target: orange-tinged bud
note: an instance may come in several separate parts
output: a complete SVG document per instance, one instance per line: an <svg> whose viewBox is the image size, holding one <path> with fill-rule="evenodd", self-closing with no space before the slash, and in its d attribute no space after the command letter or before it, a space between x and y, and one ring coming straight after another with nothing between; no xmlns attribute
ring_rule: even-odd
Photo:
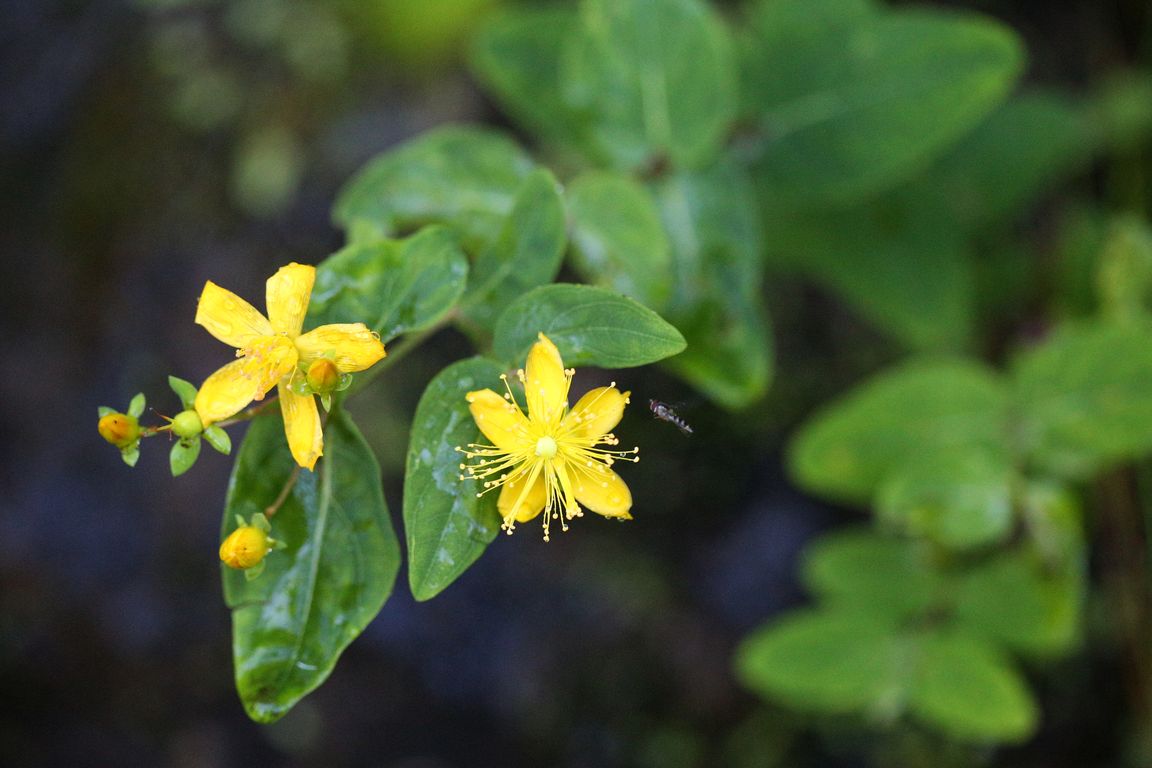
<svg viewBox="0 0 1152 768"><path fill-rule="evenodd" d="M309 386L316 394L328 394L334 391L340 383L341 375L335 364L331 360L321 358L316 360L309 366L306 377Z"/></svg>
<svg viewBox="0 0 1152 768"><path fill-rule="evenodd" d="M132 444L140 438L140 430L137 418L128 414L118 413L110 413L100 418L98 425L98 430L101 436L108 442L118 447L123 448Z"/></svg>
<svg viewBox="0 0 1152 768"><path fill-rule="evenodd" d="M240 570L249 569L261 563L273 545L266 532L255 526L245 525L232 532L220 546L219 555L221 560L229 567Z"/></svg>

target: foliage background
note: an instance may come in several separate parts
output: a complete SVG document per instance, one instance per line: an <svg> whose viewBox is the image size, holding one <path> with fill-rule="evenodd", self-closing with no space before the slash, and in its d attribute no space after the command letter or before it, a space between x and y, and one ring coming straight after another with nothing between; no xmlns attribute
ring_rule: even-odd
<svg viewBox="0 0 1152 768"><path fill-rule="evenodd" d="M781 456L786 435L811 409L896 357L897 349L831 296L800 280L774 280L768 290L778 350L778 379L768 399L735 416L700 403L684 412L697 431L689 440L634 407L618 431L644 448L643 461L626 474L639 502L628 528L587 519L546 546L528 529L498 540L473 569L435 601L416 604L401 583L382 614L348 651L330 680L279 724L259 727L244 717L232 686L228 611L220 601L215 551L229 459L207 453L185 478L167 477L165 452L147 444L138 471L129 473L93 430L96 403L120 404L137 389L162 393L167 372L199 381L220 363L220 346L191 322L200 285L208 278L256 299L268 274L290 260L313 263L341 244L327 214L337 187L371 155L442 122L503 120L465 72L457 55L477 16L497 0L200 4L14 1L0 10L0 323L0 394L0 732L0 763L17 766L88 764L199 766L277 765L522 766L866 765L886 748L866 732L834 722L816 739L797 716L761 703L731 678L729 658L740 637L767 618L806 601L796 581L797 554L815 534L860 516L804 497L785 480ZM1029 44L1028 81L1083 90L1119 65L1148 64L1151 19L1143 2L987 0L965 4L1010 23ZM1134 662L1111 644L1091 643L1038 685L1046 720L1036 740L995 757L1001 766L1130 765L1123 726ZM385 489L395 514L408 420L426 380L468 348L447 332L387 376L354 410L385 465ZM654 368L616 374L638 397L676 401L690 396L682 385ZM1077 195L1104 196L1110 169L1097 166L1076 181ZM1043 239L1053 224L1042 209L1021 225L1030 238ZM926 742L898 759L927 766L937 746ZM1123 543L1103 538L1096 556L1105 563ZM1044 282L1043 265L1033 263L1027 281ZM1149 170L1147 154L1125 160Z"/></svg>

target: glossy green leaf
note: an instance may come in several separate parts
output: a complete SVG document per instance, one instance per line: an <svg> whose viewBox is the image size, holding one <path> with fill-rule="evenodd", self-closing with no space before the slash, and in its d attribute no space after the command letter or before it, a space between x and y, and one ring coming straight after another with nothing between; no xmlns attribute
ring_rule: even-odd
<svg viewBox="0 0 1152 768"><path fill-rule="evenodd" d="M746 175L734 163L724 162L701 171L669 174L655 183L653 189L672 248L673 295L664 311L667 318L685 335L689 349L668 364L672 370L717 403L730 408L745 407L765 394L773 371L773 345L762 297L761 224Z"/></svg>
<svg viewBox="0 0 1152 768"><path fill-rule="evenodd" d="M203 433L203 437L217 452L227 455L231 453L232 446L231 439L227 432L218 426L214 425L205 429Z"/></svg>
<svg viewBox="0 0 1152 768"><path fill-rule="evenodd" d="M985 642L961 634L925 636L919 644L920 657L916 675L910 689L909 709L915 717L952 739L981 743L1022 742L1033 734L1038 723L1038 708L1024 680L1008 659Z"/></svg>
<svg viewBox="0 0 1152 768"><path fill-rule="evenodd" d="M889 624L872 620L866 612L843 613L816 611L801 611L770 623L748 636L737 650L735 657L735 673L740 682L760 695L800 709L832 713L867 713L887 716L899 710L905 684L903 669L908 661L905 645Z"/></svg>
<svg viewBox="0 0 1152 768"><path fill-rule="evenodd" d="M748 98L757 100L762 137L755 176L767 196L795 201L829 200L848 201L890 187L911 176L976 125L1005 97L1021 70L1024 58L1021 43L1009 28L983 17L922 9L885 12L821 35L797 35L790 46L769 39L763 46L764 58L746 63L747 79L759 86Z"/></svg>
<svg viewBox="0 0 1152 768"><path fill-rule="evenodd" d="M519 187L534 166L530 157L510 139L500 133L476 127L453 126L430 131L374 158L344 186L334 207L334 218L353 241L367 241L404 233L432 223L445 223L458 232L466 249L477 250L499 233Z"/></svg>
<svg viewBox="0 0 1152 768"><path fill-rule="evenodd" d="M170 452L170 470L173 477L180 476L189 470L195 463L199 455L201 447L201 440L198 436L190 438L182 438L172 445Z"/></svg>
<svg viewBox="0 0 1152 768"><path fill-rule="evenodd" d="M819 539L805 553L803 577L810 590L841 610L859 610L875 614L874 618L889 617L896 619L908 618L923 612L941 598L942 579L929 558L930 553L913 542L882 536L867 530L836 531Z"/></svg>
<svg viewBox="0 0 1152 768"><path fill-rule="evenodd" d="M1059 567L1046 569L1042 563L1024 553L1006 553L979 565L963 577L957 589L954 615L957 626L971 635L988 638L1019 652L1049 657L1069 651L1078 639L1080 622L1080 581L1078 562L1062 563Z"/></svg>
<svg viewBox="0 0 1152 768"><path fill-rule="evenodd" d="M468 273L468 263L452 230L438 226L427 228L405 240L386 240L351 244L319 264L309 312L309 326L333 323L363 322L378 333L385 342L405 333L424 329L439 321L454 307L464 290Z"/></svg>
<svg viewBox="0 0 1152 768"><path fill-rule="evenodd" d="M479 441L480 434L469 411L465 397L468 391L500 387L501 366L484 358L472 358L454 363L439 373L427 386L414 415L407 458L403 508L409 563L409 581L412 593L417 600L428 600L450 585L481 555L499 531L501 521L496 508L496 493L477 496L483 488L476 481L462 480L459 466L464 457L455 449Z"/></svg>
<svg viewBox="0 0 1152 768"><path fill-rule="evenodd" d="M500 317L495 330L494 353L499 359L522 367L530 346L535 343L539 333L544 333L560 350L566 365L575 366L591 365L606 368L623 368L648 364L676 355L685 349L685 341L679 331L650 309L627 297L597 287L566 284L553 284L530 291L510 304Z"/></svg>
<svg viewBox="0 0 1152 768"><path fill-rule="evenodd" d="M1015 368L1016 402L1022 416L1021 438L1026 451L1040 466L1062 475L1079 476L1098 466L1152 451L1152 351L1152 325L1146 322L1120 325L1098 322L1064 327L1058 334L1020 357Z"/></svg>
<svg viewBox="0 0 1152 768"><path fill-rule="evenodd" d="M718 152L735 115L737 88L736 62L729 33L709 5L698 0L586 0L581 6L581 27L571 30L560 68L564 100L589 123L589 141L595 152L616 168L628 170L643 168L662 158L681 168L710 162Z"/></svg>
<svg viewBox="0 0 1152 768"><path fill-rule="evenodd" d="M986 451L967 452L960 450L913 456L893 470L892 474L879 487L875 504L878 517L890 526L913 535L926 538L950 549L961 549L984 546L1001 541L1010 534L1014 523L1013 488L1017 481L1007 453L991 454Z"/></svg>
<svg viewBox="0 0 1152 768"><path fill-rule="evenodd" d="M585 280L630 296L659 311L670 297L672 287L670 246L652 196L642 185L630 177L619 173L592 171L579 176L568 185L567 194L569 216L571 220L572 255L575 268Z"/></svg>
<svg viewBox="0 0 1152 768"><path fill-rule="evenodd" d="M550 172L542 169L531 174L517 192L514 205L496 238L482 250L475 262L462 310L468 321L485 329L491 329L497 317L511 301L529 289L551 282L560 269L567 240L565 211L558 184Z"/></svg>
<svg viewBox="0 0 1152 768"><path fill-rule="evenodd" d="M181 402L185 409L193 409L195 400L197 393L197 388L192 383L174 376L168 376L168 382L170 387L176 395L180 398Z"/></svg>
<svg viewBox="0 0 1152 768"><path fill-rule="evenodd" d="M473 70L511 116L549 141L573 142L578 117L564 99L560 83L561 51L566 41L578 24L576 10L560 7L526 8L510 9L496 16L483 26L473 40L470 62Z"/></svg>
<svg viewBox="0 0 1152 768"><path fill-rule="evenodd" d="M275 721L328 677L341 653L375 617L391 593L401 557L383 496L379 466L366 442L345 412L336 410L325 425L324 455L314 472L298 470L285 444L282 420L274 413L254 419L239 451L230 484L222 531L225 535L234 528L236 514L246 519L272 505L295 472L300 473L289 494L271 519L272 535L287 546L266 556L264 573L250 582L243 573L222 567L226 602L233 611L233 649L237 688L248 715L259 722Z"/></svg>
<svg viewBox="0 0 1152 768"><path fill-rule="evenodd" d="M813 492L848 501L867 502L892 473L915 457L927 454L960 451L967 453L985 452L997 465L1006 461L1008 388L996 373L972 361L944 359L940 360L916 360L880 374L824 408L805 424L790 446L790 470L799 484Z"/></svg>

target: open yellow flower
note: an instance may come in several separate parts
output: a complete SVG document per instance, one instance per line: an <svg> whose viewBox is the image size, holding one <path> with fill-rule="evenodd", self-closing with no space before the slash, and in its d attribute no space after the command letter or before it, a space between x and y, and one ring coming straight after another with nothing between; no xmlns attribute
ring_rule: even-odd
<svg viewBox="0 0 1152 768"><path fill-rule="evenodd" d="M236 414L254 400L261 400L273 386L277 387L289 449L299 465L311 470L323 452L321 421L314 396L302 383L312 363L328 359L341 374L367 369L386 355L379 337L361 323L324 325L301 334L315 277L315 267L293 263L282 268L266 283L267 318L242 298L208 281L200 297L195 321L221 341L236 348L238 359L217 370L201 385L194 406L205 427Z"/></svg>
<svg viewBox="0 0 1152 768"><path fill-rule="evenodd" d="M474 444L458 450L475 463L459 465L468 478L485 480L482 494L499 487L498 509L503 518L503 528L510 534L517 522L526 522L543 513L544 540L548 541L551 521L556 518L567 531L567 521L582 514L581 505L602 516L629 520L632 500L628 486L610 467L617 460L638 461L638 448L624 451L601 447L620 443L610 431L619 423L630 393L617 391L615 384L590 390L569 410L567 399L574 370L565 369L558 350L542 332L529 352L525 368L517 372L525 390L527 414L523 412L508 386L507 376L501 375L507 392L504 397L489 389L470 392L465 395L476 424L492 445Z"/></svg>

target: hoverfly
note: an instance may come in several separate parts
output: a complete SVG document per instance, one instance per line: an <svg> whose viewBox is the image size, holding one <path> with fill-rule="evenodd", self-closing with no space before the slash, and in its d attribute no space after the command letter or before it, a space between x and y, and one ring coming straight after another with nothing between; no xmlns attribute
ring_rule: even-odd
<svg viewBox="0 0 1152 768"><path fill-rule="evenodd" d="M693 433L693 429L677 414L672 406L668 404L654 399L649 399L649 409L655 418L672 424L679 428L681 432L687 435Z"/></svg>

